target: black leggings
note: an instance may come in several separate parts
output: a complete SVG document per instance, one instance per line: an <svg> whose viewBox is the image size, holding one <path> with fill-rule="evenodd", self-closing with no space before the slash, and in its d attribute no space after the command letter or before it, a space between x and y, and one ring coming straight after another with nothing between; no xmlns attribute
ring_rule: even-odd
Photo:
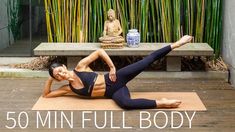
<svg viewBox="0 0 235 132"><path fill-rule="evenodd" d="M145 57L141 60L139 61L124 67L118 70L116 73L117 78L115 82L112 82L109 78L109 73L105 74L106 89L105 96L109 98L111 98L121 107L125 109L144 109L155 108L157 107L156 102L155 100L143 99L131 99L130 94L128 88L126 84L135 77L156 60L160 58L165 56L167 54L172 50L170 45L169 45L153 52L149 55Z"/></svg>

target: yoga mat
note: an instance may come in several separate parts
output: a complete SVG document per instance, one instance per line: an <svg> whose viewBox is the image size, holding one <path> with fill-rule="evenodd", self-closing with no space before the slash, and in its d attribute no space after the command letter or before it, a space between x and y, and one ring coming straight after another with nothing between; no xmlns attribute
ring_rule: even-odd
<svg viewBox="0 0 235 132"><path fill-rule="evenodd" d="M52 98L46 98L40 97L36 103L33 107L32 110L123 110L111 99L104 99L106 98L98 99L85 99L74 95L70 95L68 96L64 96ZM202 102L197 94L198 93L192 92L131 92L131 98L136 98L157 99L165 98L170 99L178 99L182 101L181 105L177 108L155 109L158 110L169 110L186 111L184 110L191 111L206 111L206 108Z"/></svg>

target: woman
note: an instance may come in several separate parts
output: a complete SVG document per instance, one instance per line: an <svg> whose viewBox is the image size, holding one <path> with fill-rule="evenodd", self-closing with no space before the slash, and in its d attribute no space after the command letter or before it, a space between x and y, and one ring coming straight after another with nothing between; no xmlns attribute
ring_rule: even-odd
<svg viewBox="0 0 235 132"><path fill-rule="evenodd" d="M131 99L129 91L126 84L141 72L148 66L156 60L166 55L172 50L181 46L191 41L193 37L186 35L176 42L172 44L155 51L141 60L125 67L120 69L116 73L116 69L110 58L104 50L100 49L93 52L88 56L81 60L77 65L73 71L68 71L65 65L55 63L50 66L49 71L50 76L46 83L43 93L43 97L55 97L64 95L72 92L76 94L85 96L90 97L105 97L113 99L119 106L125 109L137 109L160 108L173 108L178 107L181 103L181 101L172 99L173 100L163 98L159 100L139 99ZM104 75L93 72L89 65L91 63L97 59L99 56L107 63L110 68L110 72ZM60 81L67 80L70 84L62 86L55 90L51 91L51 85L54 80Z"/></svg>

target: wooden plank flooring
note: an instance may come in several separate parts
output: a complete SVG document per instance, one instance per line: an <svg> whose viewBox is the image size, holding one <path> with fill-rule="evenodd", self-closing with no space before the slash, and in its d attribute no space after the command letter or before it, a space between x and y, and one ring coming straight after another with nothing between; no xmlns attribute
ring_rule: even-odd
<svg viewBox="0 0 235 132"><path fill-rule="evenodd" d="M154 126L153 118L157 111L143 110L125 111L125 125L134 127L131 129L112 129L110 122L110 113L113 112L114 122L115 126L121 126L123 118L122 117L122 111L107 111L107 126L103 129L97 129L94 124L94 121L85 124L85 128L82 128L82 111L72 111L74 114L74 124L73 129L70 129L68 125L64 121L64 128L60 129L60 120L59 114L61 111L56 111L58 115L58 124L57 129L54 128L55 121L53 121L55 114L51 118L51 127L49 130L48 126L37 128L36 111L31 111L32 107L40 95L46 78L0 78L0 117L0 131L12 131L4 126L12 126L12 120L7 120L7 112L14 112L16 113L9 116L17 119L19 113L25 111L29 118L29 124L26 129L21 129L18 124L13 130L18 131L51 131L65 132L69 131L72 132L83 131L87 132L94 131L133 131L157 131L161 130ZM189 128L189 124L185 116L184 112L181 112L184 117L184 121L182 127L178 129L172 129L170 125L171 117L171 111L164 111L168 116L168 125L161 131L226 131L235 131L235 89L231 87L228 83L220 80L167 80L145 79L135 79L128 84L130 91L143 91L150 92L150 91L189 92L193 91L197 92L208 110L204 112L196 112L196 113L192 121L192 128ZM142 129L138 126L140 122L139 117L140 111L146 111L150 112L152 124L150 128L146 129ZM102 121L104 121L104 111L92 111L92 113L97 112L98 124L102 125ZM159 126L163 126L166 120L164 116L159 114L158 118L155 120ZM175 115L174 120L175 125L180 124L180 117ZM39 111L43 118L49 111ZM22 115L21 123L22 125L26 124L24 115ZM63 111L67 115L71 114L71 111ZM87 117L94 119L93 114L91 114ZM193 113L188 111L189 115ZM54 87L59 86L57 83ZM148 125L146 121L144 125Z"/></svg>

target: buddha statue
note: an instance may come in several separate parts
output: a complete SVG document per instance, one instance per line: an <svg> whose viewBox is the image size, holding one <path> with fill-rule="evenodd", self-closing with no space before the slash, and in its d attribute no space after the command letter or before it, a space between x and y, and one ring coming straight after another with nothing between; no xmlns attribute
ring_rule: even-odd
<svg viewBox="0 0 235 132"><path fill-rule="evenodd" d="M122 33L122 29L120 23L118 19L116 19L115 12L114 10L110 9L109 8L108 14L108 18L105 22L104 27L103 36L99 38L100 39L98 40L102 42L101 46L111 46L111 48L120 47L120 46L122 47L125 40L121 35Z"/></svg>

